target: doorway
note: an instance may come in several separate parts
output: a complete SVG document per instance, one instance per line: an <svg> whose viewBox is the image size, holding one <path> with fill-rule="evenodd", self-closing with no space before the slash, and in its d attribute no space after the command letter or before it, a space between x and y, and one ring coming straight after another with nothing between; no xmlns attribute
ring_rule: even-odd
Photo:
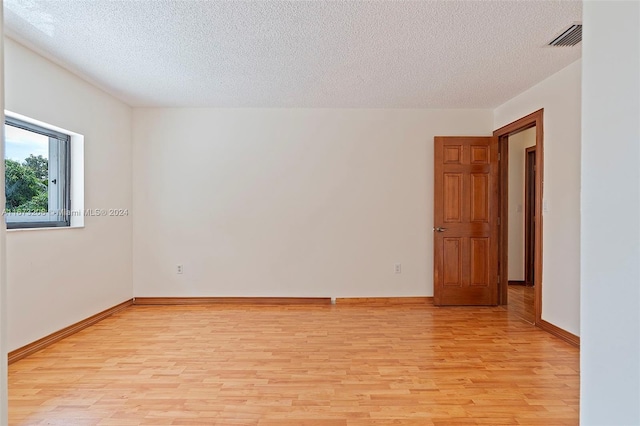
<svg viewBox="0 0 640 426"><path fill-rule="evenodd" d="M524 277L525 285L533 287L535 283L534 279L535 275L535 189L536 157L535 153L536 149L535 145L525 149L525 160L524 174L525 178L524 187ZM535 134L534 136L534 144L535 142Z"/></svg>
<svg viewBox="0 0 640 426"><path fill-rule="evenodd" d="M535 225L535 168L536 126L510 135L507 140L508 155L504 165L508 170L507 190L508 194L508 217L506 222L508 226L507 270L508 288L507 309L530 323L535 323L534 302L534 291L535 239L534 235Z"/></svg>
<svg viewBox="0 0 640 426"><path fill-rule="evenodd" d="M542 266L542 222L543 136L543 110L539 110L495 131L494 136L498 137L498 146L500 154L499 170L499 212L500 217L499 236L500 245L498 258L500 304L527 321L537 325L541 324Z"/></svg>

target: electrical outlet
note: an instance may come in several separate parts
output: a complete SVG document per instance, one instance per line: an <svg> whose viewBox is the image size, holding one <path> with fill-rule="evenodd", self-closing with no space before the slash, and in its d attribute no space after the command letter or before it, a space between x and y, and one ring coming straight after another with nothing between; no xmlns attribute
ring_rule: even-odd
<svg viewBox="0 0 640 426"><path fill-rule="evenodd" d="M183 274L183 266L182 264L178 264L177 266L176 264L176 273L179 274Z"/></svg>
<svg viewBox="0 0 640 426"><path fill-rule="evenodd" d="M402 271L402 267L401 263L395 263L394 266L394 273L396 274L400 274Z"/></svg>

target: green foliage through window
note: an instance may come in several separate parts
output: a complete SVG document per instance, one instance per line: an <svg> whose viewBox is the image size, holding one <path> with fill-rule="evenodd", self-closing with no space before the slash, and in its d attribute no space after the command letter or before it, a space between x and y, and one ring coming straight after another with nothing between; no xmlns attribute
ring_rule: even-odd
<svg viewBox="0 0 640 426"><path fill-rule="evenodd" d="M32 154L21 163L17 161L9 159L5 159L5 180L6 202L6 211L10 213L46 213L48 210L48 160L41 155L35 156Z"/></svg>

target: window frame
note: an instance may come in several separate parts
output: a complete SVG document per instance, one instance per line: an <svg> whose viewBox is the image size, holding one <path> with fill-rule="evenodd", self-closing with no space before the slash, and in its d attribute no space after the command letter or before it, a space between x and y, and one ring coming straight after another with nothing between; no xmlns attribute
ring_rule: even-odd
<svg viewBox="0 0 640 426"><path fill-rule="evenodd" d="M11 214L5 212L5 221L7 229L22 229L45 228L70 227L71 221L71 135L12 117L6 116L4 124L31 132L43 135L48 137L49 159L48 212L41 214L19 214L20 220L7 221ZM52 177L52 164L57 170L57 176ZM54 177L57 181L54 188L52 188L51 181ZM55 206L52 206L52 195L55 195ZM51 220L38 220L44 215Z"/></svg>

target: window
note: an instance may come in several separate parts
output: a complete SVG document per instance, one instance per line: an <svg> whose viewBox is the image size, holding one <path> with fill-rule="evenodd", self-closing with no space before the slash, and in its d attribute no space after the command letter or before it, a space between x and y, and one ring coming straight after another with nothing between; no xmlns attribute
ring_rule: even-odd
<svg viewBox="0 0 640 426"><path fill-rule="evenodd" d="M6 202L4 215L8 229L70 226L70 136L65 134L20 120L7 117L5 121L5 180Z"/></svg>

